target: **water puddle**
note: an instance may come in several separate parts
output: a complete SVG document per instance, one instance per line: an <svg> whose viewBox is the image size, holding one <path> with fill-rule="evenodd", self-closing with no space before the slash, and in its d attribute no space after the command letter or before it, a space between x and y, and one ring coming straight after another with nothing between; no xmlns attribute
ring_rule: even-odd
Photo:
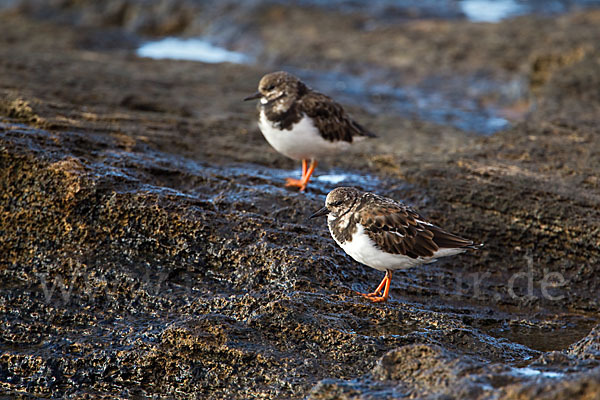
<svg viewBox="0 0 600 400"><path fill-rule="evenodd" d="M431 77L416 85L407 85L399 86L373 73L371 77L356 76L330 71L312 71L287 68L285 69L297 75L311 86L335 98L341 102L362 107L375 114L387 113L424 120L442 125L450 125L465 131L488 135L507 128L511 123L501 115L503 109L525 97L527 84L517 78L509 82L496 81L483 76Z"/></svg>
<svg viewBox="0 0 600 400"><path fill-rule="evenodd" d="M299 169L289 170L277 169L253 165L244 165L238 167L228 168L219 172L234 177L238 180L251 182L254 188L266 192L277 192L282 195L291 189L285 187L286 178L301 178L301 172ZM378 177L362 173L346 171L332 170L328 171L322 171L322 174L313 176L307 190L306 195L310 196L317 195L324 195L338 186L352 186L367 191L375 191L381 186L382 182Z"/></svg>
<svg viewBox="0 0 600 400"><path fill-rule="evenodd" d="M391 71L368 71L363 74L355 75L334 71L323 71L307 70L277 65L272 69L284 69L297 75L314 88L344 103L364 108L374 114L386 113L451 126L464 131L488 135L508 128L512 122L507 118L516 105L521 105L518 111L510 120L519 120L527 112L528 84L525 78L515 78L509 81L501 81L484 75L458 76L432 76L422 82L408 85L390 77ZM332 3L315 0L303 0L300 4L327 8L335 4L339 6L338 11L351 10L374 16L374 25L380 23L395 12L406 16L407 10L417 10L415 15L425 19L435 9L441 14L436 18L449 19L465 18L475 22L497 22L517 15L532 14L556 14L574 9L600 5L600 0L583 0L571 2L563 0L525 2L518 0L461 0L457 2L409 2L405 4L389 0L380 0L375 2L338 0ZM216 46L205 38L186 39L169 37L161 40L144 43L137 51L137 55L156 59L172 59L216 63L226 62L251 65L257 61L253 56ZM380 16L375 11L380 8L387 10ZM269 1L260 1L256 4L262 4ZM223 13L234 12L223 9Z"/></svg>
<svg viewBox="0 0 600 400"><path fill-rule="evenodd" d="M460 5L462 11L468 19L474 22L490 22L495 23L510 17L525 13L526 11L525 6L514 0L497 0L493 1L487 0L461 0Z"/></svg>
<svg viewBox="0 0 600 400"><path fill-rule="evenodd" d="M521 344L535 350L546 352L564 350L574 343L585 337L598 322L593 319L585 317L572 315L568 315L556 320L535 320L516 322L505 321L496 326L484 327L479 328L489 335L498 338L503 338L515 343Z"/></svg>
<svg viewBox="0 0 600 400"><path fill-rule="evenodd" d="M522 0L461 0L459 3L460 8L465 17L471 21L476 22L482 22L497 23L505 19L523 15L553 15L560 14L579 9L600 6L600 2L596 0L552 0L548 1L542 0L532 0L528 1Z"/></svg>
<svg viewBox="0 0 600 400"><path fill-rule="evenodd" d="M369 71L370 76L360 76L331 71L306 70L287 67L284 69L298 76L314 88L333 97L340 102L364 108L373 114L388 113L431 122L442 125L450 125L465 131L488 135L507 128L510 124L508 120L502 116L502 109L523 98L527 87L526 83L516 80L512 82L499 82L477 76L432 77L416 85L401 85L379 77L383 72ZM156 59L170 59L217 63L225 62L250 64L254 61L251 56L211 45L207 40L166 38L159 41L146 43L137 50L138 56ZM493 102L498 97L500 104Z"/></svg>
<svg viewBox="0 0 600 400"><path fill-rule="evenodd" d="M534 369L530 367L525 367L521 368L512 368L511 370L512 374L517 376L534 377L538 377L549 378L554 379L563 377L565 375L564 373L548 371L541 371Z"/></svg>
<svg viewBox="0 0 600 400"><path fill-rule="evenodd" d="M142 45L137 51L137 56L158 59L171 59L196 61L208 63L220 63L225 62L242 64L251 62L251 58L245 54L228 50L214 45L207 41L202 39L185 39L170 37L158 41L148 42Z"/></svg>
<svg viewBox="0 0 600 400"><path fill-rule="evenodd" d="M482 22L497 23L505 19L517 16L531 14L546 15L564 13L574 9L599 5L597 0L460 0L456 1L448 0L407 0L403 1L391 0L298 0L297 3L304 6L318 7L338 12L349 13L358 13L366 15L378 22L396 23L409 19L426 19L430 18L451 20L465 18L474 22ZM264 0L257 3L262 4L278 0Z"/></svg>
<svg viewBox="0 0 600 400"><path fill-rule="evenodd" d="M336 186L355 186L365 188L365 190L375 190L381 183L377 177L367 175L363 173L356 173L346 172L342 173L334 171L330 171L329 173L317 176L313 180L323 183L328 186L332 186L332 188Z"/></svg>
<svg viewBox="0 0 600 400"><path fill-rule="evenodd" d="M328 175L322 175L315 178L315 180L331 184L336 185L348 179L348 175L342 174L330 174Z"/></svg>

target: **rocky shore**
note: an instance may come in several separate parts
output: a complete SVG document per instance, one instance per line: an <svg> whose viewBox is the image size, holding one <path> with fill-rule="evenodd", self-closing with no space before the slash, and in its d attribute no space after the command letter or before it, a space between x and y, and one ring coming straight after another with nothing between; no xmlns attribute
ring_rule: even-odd
<svg viewBox="0 0 600 400"><path fill-rule="evenodd" d="M0 316L0 393L12 398L230 398L389 399L393 398L530 399L591 399L600 395L600 61L600 11L591 9L554 16L522 16L495 24L470 23L455 16L447 19L405 18L402 23L383 22L369 15L300 5L266 4L252 12L232 14L236 25L214 41L252 55L255 62L243 65L138 58L133 50L149 35L209 35L222 25L200 25L209 17L190 7L196 2L162 2L161 20L142 24L142 0L101 2L49 2L53 9L39 8L46 2L22 1L0 11ZM351 260L332 240L323 221L306 218L323 205L325 194L337 185L355 186L407 202L447 229L486 243L482 250L395 274L389 303L374 306L353 293L374 288L381 274ZM342 156L323 161L307 194L283 188L284 180L299 167L270 148L256 127L255 108L240 99L254 92L260 75L282 67L305 72L309 83L340 98L355 118L380 136ZM463 97L508 121L505 128L485 136L419 112L401 112L388 97L352 94L306 72L316 70L363 78L366 86L427 88L436 81L443 98ZM330 176L345 178L338 184L331 183Z"/></svg>

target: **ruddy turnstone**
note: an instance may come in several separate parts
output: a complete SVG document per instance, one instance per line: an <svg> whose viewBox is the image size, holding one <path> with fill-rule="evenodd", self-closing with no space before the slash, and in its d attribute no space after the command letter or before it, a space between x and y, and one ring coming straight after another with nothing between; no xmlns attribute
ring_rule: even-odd
<svg viewBox="0 0 600 400"><path fill-rule="evenodd" d="M267 74L260 80L257 92L243 100L260 99L258 107L260 113L259 120L259 128L270 145L286 156L295 160L302 160L302 179L287 178L286 186L298 186L302 192L306 187L317 164L317 158L346 149L356 140L368 137L375 137L375 135L350 118L341 106L329 97L311 89L296 77L286 72L280 71ZM311 159L310 167L306 166Z"/></svg>
<svg viewBox="0 0 600 400"><path fill-rule="evenodd" d="M447 232L427 221L409 207L392 199L349 187L338 187L327 194L325 206L309 218L328 215L328 226L332 236L338 245L356 261L378 270L387 272L379 286L371 293L358 293L374 302L385 302L389 296L389 290L393 271L432 262L438 258L458 254L470 249L475 249L481 246L472 241Z"/></svg>

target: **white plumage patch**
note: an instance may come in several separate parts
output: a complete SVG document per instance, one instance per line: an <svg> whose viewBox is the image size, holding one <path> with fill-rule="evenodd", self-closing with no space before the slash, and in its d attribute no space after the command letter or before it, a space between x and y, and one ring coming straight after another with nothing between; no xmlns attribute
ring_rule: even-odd
<svg viewBox="0 0 600 400"><path fill-rule="evenodd" d="M297 160L308 159L315 159L347 149L350 145L350 142L340 141L331 142L322 137L310 118L304 115L300 121L292 126L292 130L282 130L275 126L267 118L263 110L261 110L259 122L259 127L262 133L269 144L279 152L290 158Z"/></svg>
<svg viewBox="0 0 600 400"><path fill-rule="evenodd" d="M433 257L425 257L413 258L399 254L393 254L380 250L366 233L363 226L358 223L357 230L353 235L351 240L341 244L332 233L333 238L343 250L355 260L372 268L382 271L389 269L394 270L409 268L415 266L436 261L437 258L463 253L466 249L441 249L434 253Z"/></svg>

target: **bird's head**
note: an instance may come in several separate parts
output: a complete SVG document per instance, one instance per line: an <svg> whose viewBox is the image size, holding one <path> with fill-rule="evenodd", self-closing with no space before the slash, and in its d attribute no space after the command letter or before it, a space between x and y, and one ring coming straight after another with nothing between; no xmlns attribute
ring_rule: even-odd
<svg viewBox="0 0 600 400"><path fill-rule="evenodd" d="M281 112L287 111L293 101L304 93L307 89L305 85L296 77L284 71L280 71L267 74L259 81L258 92L243 99L246 100L260 99L262 105L271 104L276 111Z"/></svg>
<svg viewBox="0 0 600 400"><path fill-rule="evenodd" d="M337 218L345 214L353 208L361 193L358 189L351 187L338 187L329 193L326 198L325 206L310 217L313 218L325 215L329 215L334 218Z"/></svg>

